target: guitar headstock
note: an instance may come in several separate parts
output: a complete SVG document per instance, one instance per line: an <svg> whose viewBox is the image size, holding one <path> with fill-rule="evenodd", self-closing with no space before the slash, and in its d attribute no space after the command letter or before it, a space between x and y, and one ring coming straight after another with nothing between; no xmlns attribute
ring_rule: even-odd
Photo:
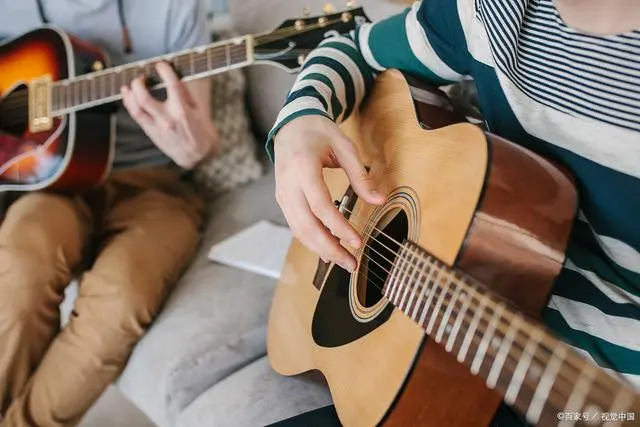
<svg viewBox="0 0 640 427"><path fill-rule="evenodd" d="M336 11L335 7L330 3L325 4L322 14L311 16L310 9L306 6L301 17L287 20L274 30L269 32L254 36L254 57L257 62L267 62L276 63L293 73L298 71L309 52L316 48L321 41L328 37L340 34L346 34L363 24L370 21L361 7L356 8L353 1L347 1L347 8L341 11Z"/></svg>

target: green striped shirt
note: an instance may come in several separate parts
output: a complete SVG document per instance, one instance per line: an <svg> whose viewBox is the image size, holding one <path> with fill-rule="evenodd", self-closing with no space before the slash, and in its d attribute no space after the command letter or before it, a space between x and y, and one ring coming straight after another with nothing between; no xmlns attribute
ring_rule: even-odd
<svg viewBox="0 0 640 427"><path fill-rule="evenodd" d="M609 36L587 35L567 27L558 14L551 0L426 0L399 14L373 24L366 24L348 36L336 36L325 41L307 59L268 138L267 149L273 159L272 138L282 126L298 116L311 114L322 115L339 122L347 119L367 94L377 73L386 69L395 68L440 85L472 78L475 82L486 129L569 166L576 177L580 195L580 216L577 220L564 267L555 284L543 317L549 327L581 354L606 369L620 373L636 387L640 387L640 101L640 30Z"/></svg>

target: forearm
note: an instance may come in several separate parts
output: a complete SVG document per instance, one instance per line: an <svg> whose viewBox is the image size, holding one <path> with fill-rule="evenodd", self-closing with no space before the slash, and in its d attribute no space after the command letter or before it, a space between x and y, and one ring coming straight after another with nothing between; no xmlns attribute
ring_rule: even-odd
<svg viewBox="0 0 640 427"><path fill-rule="evenodd" d="M374 24L366 24L350 35L333 37L324 41L307 58L268 137L266 148L273 161L273 138L282 127L295 118L305 115L323 115L339 123L347 119L359 105L370 89L376 73L392 68L401 70L435 84L448 84L463 77L449 68L430 47L423 28L417 17L418 6Z"/></svg>

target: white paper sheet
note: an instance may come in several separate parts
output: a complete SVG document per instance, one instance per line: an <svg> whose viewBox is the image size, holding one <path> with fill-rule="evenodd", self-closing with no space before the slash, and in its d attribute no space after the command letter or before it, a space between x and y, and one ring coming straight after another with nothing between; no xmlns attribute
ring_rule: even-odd
<svg viewBox="0 0 640 427"><path fill-rule="evenodd" d="M287 252L292 240L292 234L289 228L278 225L262 220L221 242L211 247L208 256L210 260L270 277L275 279L279 278L286 256Z"/></svg>

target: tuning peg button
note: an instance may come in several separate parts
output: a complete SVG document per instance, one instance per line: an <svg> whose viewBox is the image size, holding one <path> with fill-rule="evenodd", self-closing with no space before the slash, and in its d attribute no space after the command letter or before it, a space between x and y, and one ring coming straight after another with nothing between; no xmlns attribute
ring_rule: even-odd
<svg viewBox="0 0 640 427"><path fill-rule="evenodd" d="M354 7L355 5L355 1L353 0L347 0L346 3L346 7L350 9Z"/></svg>
<svg viewBox="0 0 640 427"><path fill-rule="evenodd" d="M303 16L306 17L310 16L311 11L309 6L305 6L303 9Z"/></svg>
<svg viewBox="0 0 640 427"><path fill-rule="evenodd" d="M330 14L335 13L335 8L333 4L331 3L326 3L323 8L323 12L326 14Z"/></svg>

